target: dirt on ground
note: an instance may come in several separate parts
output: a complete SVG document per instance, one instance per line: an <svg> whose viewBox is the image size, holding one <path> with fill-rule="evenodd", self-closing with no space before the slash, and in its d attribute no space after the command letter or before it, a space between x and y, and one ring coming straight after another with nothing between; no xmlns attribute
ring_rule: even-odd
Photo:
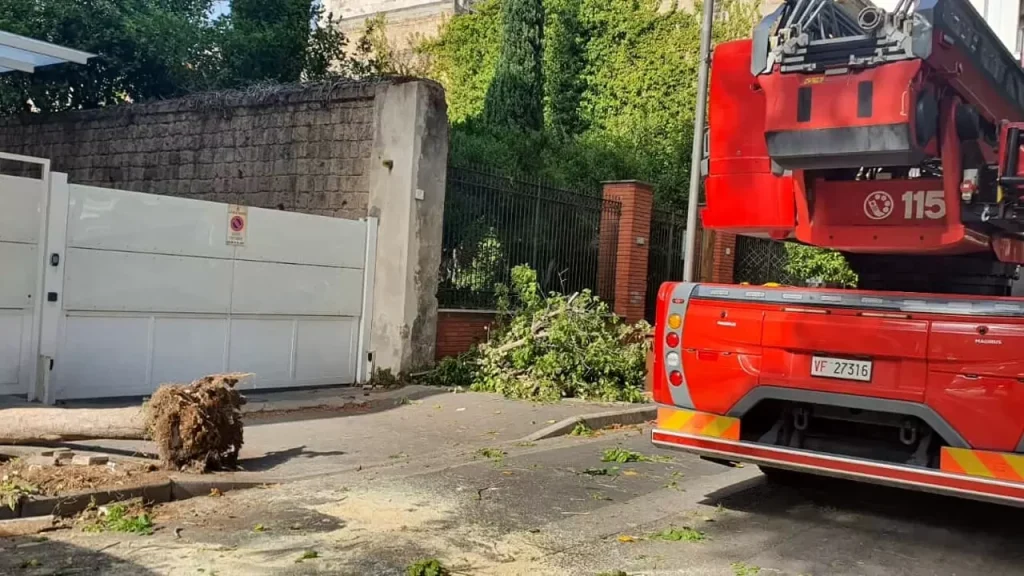
<svg viewBox="0 0 1024 576"><path fill-rule="evenodd" d="M65 495L95 489L111 489L131 487L165 481L168 477L168 473L151 464L115 461L104 465L85 466L65 465L57 466L32 464L22 459L16 459L0 463L0 491L6 485L25 493L47 496Z"/></svg>

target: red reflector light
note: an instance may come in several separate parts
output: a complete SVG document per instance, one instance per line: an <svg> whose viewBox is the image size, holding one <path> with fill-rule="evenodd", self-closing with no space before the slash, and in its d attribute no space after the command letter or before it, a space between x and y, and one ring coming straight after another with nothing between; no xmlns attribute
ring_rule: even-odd
<svg viewBox="0 0 1024 576"><path fill-rule="evenodd" d="M683 374L679 371L672 371L669 376L670 381L672 385L677 386L681 385L683 381Z"/></svg>
<svg viewBox="0 0 1024 576"><path fill-rule="evenodd" d="M674 348L678 346L680 342L679 334L675 332L669 332L665 338L666 345L671 348Z"/></svg>

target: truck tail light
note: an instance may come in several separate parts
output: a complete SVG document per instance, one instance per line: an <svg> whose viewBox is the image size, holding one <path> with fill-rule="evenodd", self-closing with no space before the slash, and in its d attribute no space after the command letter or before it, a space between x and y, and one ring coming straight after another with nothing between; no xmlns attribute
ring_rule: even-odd
<svg viewBox="0 0 1024 576"><path fill-rule="evenodd" d="M680 386L683 382L683 376L681 372L677 370L673 370L669 375L669 380L673 386Z"/></svg>
<svg viewBox="0 0 1024 576"><path fill-rule="evenodd" d="M674 332L670 332L666 334L665 341L666 345L670 348L675 348L679 346L680 340L678 333Z"/></svg>

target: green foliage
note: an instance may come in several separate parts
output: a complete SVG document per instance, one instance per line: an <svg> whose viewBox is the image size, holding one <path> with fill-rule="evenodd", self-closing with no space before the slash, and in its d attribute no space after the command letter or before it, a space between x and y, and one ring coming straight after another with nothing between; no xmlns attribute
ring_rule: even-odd
<svg viewBox="0 0 1024 576"><path fill-rule="evenodd" d="M474 12L454 17L443 29L440 37L419 47L430 61L429 75L445 85L452 128L451 155L459 163L486 164L514 173L539 174L561 186L592 191L603 181L636 177L653 183L660 203L683 204L688 187L689 165L699 48L700 10L660 12L658 0L544 0L546 28L544 61L546 128L542 134L517 135L512 131L492 128L474 121L482 115L486 94L496 69L502 26L501 1L484 0L474 6ZM759 1L725 0L716 9L720 15L715 28L715 42L748 36L760 13Z"/></svg>
<svg viewBox="0 0 1024 576"><path fill-rule="evenodd" d="M475 349L456 357L446 357L440 361L433 371L427 374L423 382L428 385L441 386L456 388L468 388L472 386L476 374L475 365L477 358Z"/></svg>
<svg viewBox="0 0 1024 576"><path fill-rule="evenodd" d="M852 271L842 254L833 250L824 249L791 242L785 244L787 255L786 271L797 280L803 282L816 280L826 284L852 287L857 285L858 276Z"/></svg>
<svg viewBox="0 0 1024 576"><path fill-rule="evenodd" d="M518 266L512 270L512 287L499 291L499 309L504 311L503 326L493 340L478 346L479 360L475 363L476 373L472 389L499 393L515 398L552 401L568 397L607 401L643 402L646 344L643 337L648 327L643 323L631 327L612 314L605 303L587 291L569 297L555 293L545 296L537 283L536 273L528 267Z"/></svg>
<svg viewBox="0 0 1024 576"><path fill-rule="evenodd" d="M40 493L38 487L15 476L5 476L0 482L0 505L5 506L14 511L23 496L38 494Z"/></svg>
<svg viewBox="0 0 1024 576"><path fill-rule="evenodd" d="M211 21L209 14L213 0L0 0L0 29L96 54L88 65L64 65L40 68L33 74L7 74L0 78L0 115L35 110L45 112L97 107L177 96L189 92L241 87L260 82L293 82L301 80L319 80L338 75L374 73L371 65L345 57L346 38L339 28L339 19L325 13L319 2L311 0L233 0L231 13Z"/></svg>
<svg viewBox="0 0 1024 576"><path fill-rule="evenodd" d="M584 127L579 108L586 84L582 76L586 64L584 49L584 35L579 17L581 0L548 0L547 5L547 23L545 31L545 51L544 56L546 117L550 132L558 138L570 137L582 132Z"/></svg>
<svg viewBox="0 0 1024 576"><path fill-rule="evenodd" d="M306 560L315 559L319 557L319 552L312 550L306 550L301 554L299 558L296 559L295 563L300 563Z"/></svg>
<svg viewBox="0 0 1024 576"><path fill-rule="evenodd" d="M594 435L594 432L587 423L583 421L578 421L575 425L570 433L570 436L585 437L590 437Z"/></svg>
<svg viewBox="0 0 1024 576"><path fill-rule="evenodd" d="M671 527L667 529L649 536L652 540L675 541L698 542L706 540L706 533L687 527L678 528Z"/></svg>
<svg viewBox="0 0 1024 576"><path fill-rule="evenodd" d="M225 76L221 83L228 85L243 85L261 81L292 83L302 80L320 80L330 75L332 65L345 60L346 39L338 26L341 20L326 12L321 3L308 0L232 0L232 11L224 23L222 40L223 68Z"/></svg>
<svg viewBox="0 0 1024 576"><path fill-rule="evenodd" d="M151 535L154 527L150 516L145 510L141 510L123 503L118 503L109 506L106 510L94 523L85 526L84 530L88 532L110 532L131 533L143 535Z"/></svg>
<svg viewBox="0 0 1024 576"><path fill-rule="evenodd" d="M610 448L605 450L602 456L602 462L628 463L633 462L662 462L671 461L671 457L647 456L638 452L626 450L620 447Z"/></svg>
<svg viewBox="0 0 1024 576"><path fill-rule="evenodd" d="M0 0L0 29L38 39L98 54L88 65L64 65L41 68L34 74L6 74L0 81L0 111L7 113L26 111L33 107L43 111L98 107L125 101L169 96L178 93L182 87L202 83L204 73L192 69L189 64L203 61L213 44L216 29L208 23L206 16L211 0L99 0L88 2L70 2L66 0Z"/></svg>
<svg viewBox="0 0 1024 576"><path fill-rule="evenodd" d="M543 128L543 97L544 91L543 66L544 10L542 0L504 0L502 5L503 19L501 46L493 80L488 88L485 100L484 117L488 125L519 132L538 131Z"/></svg>
<svg viewBox="0 0 1024 576"><path fill-rule="evenodd" d="M497 392L513 398L549 401L570 397L594 400L642 402L647 346L643 336L649 329L648 324L626 325L608 309L607 305L587 290L569 297L557 293L543 294L534 271L526 266L518 266L512 269L512 286L496 286L497 305L499 316L491 341L479 345L463 356L444 360L424 378L427 384L450 386L467 386L476 391Z"/></svg>
<svg viewBox="0 0 1024 576"><path fill-rule="evenodd" d="M424 41L416 48L429 62L429 75L443 84L446 89L449 119L452 124L458 126L483 114L485 96L493 78L500 50L503 20L500 0L482 0L474 4L471 12L455 16L444 24L438 37Z"/></svg>
<svg viewBox="0 0 1024 576"><path fill-rule="evenodd" d="M750 565L743 562L734 562L730 565L735 576L753 576L761 572L761 568L755 565Z"/></svg>
<svg viewBox="0 0 1024 576"><path fill-rule="evenodd" d="M406 576L450 576L451 572L437 559L424 559L409 565L406 569Z"/></svg>
<svg viewBox="0 0 1024 576"><path fill-rule="evenodd" d="M477 455L491 460L495 462L501 462L507 454L506 452L500 449L492 448L482 448L477 451Z"/></svg>

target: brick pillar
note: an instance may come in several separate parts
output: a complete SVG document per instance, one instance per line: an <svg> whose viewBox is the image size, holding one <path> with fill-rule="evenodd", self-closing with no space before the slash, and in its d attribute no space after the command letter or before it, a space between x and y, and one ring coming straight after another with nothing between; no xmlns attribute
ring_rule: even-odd
<svg viewBox="0 0 1024 576"><path fill-rule="evenodd" d="M711 277L711 282L731 284L734 280L733 273L735 260L736 240L735 234L716 232L712 243L713 263Z"/></svg>
<svg viewBox="0 0 1024 576"><path fill-rule="evenodd" d="M644 318L647 277L649 236L653 205L653 190L649 184L635 181L606 182L603 187L603 198L618 201L622 207L618 228L618 239L615 245L614 307L615 313L631 324ZM605 246L606 242L601 241L601 247Z"/></svg>

